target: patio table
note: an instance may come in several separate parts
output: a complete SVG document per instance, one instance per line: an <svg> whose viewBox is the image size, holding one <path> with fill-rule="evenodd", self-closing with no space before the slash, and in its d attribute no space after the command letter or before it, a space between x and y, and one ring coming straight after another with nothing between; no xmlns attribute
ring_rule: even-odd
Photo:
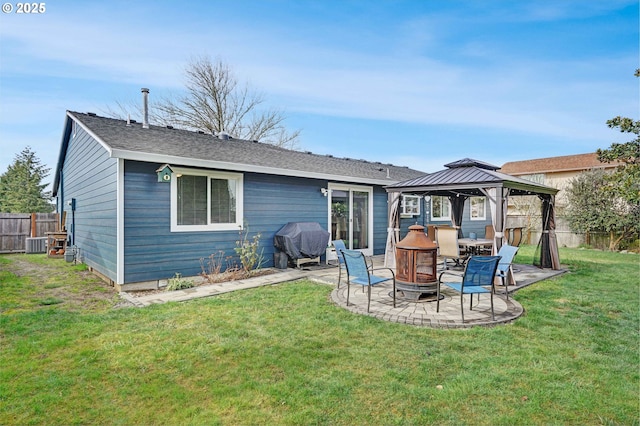
<svg viewBox="0 0 640 426"><path fill-rule="evenodd" d="M460 246L466 248L470 253L475 254L479 254L480 248L485 247L493 247L493 239L480 239L462 238L457 240Z"/></svg>

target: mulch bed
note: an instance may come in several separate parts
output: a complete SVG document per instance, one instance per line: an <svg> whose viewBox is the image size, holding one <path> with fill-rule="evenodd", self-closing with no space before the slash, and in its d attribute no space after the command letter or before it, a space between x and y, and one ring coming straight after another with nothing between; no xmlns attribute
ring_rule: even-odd
<svg viewBox="0 0 640 426"><path fill-rule="evenodd" d="M213 276L205 277L201 276L188 278L194 283L193 287L203 286L225 282L234 281L251 278L273 274L279 271L271 268L265 268L257 271L253 271L249 274L239 271L228 273L221 273ZM137 297L147 296L168 291L164 288L145 290L132 290L126 292L132 296Z"/></svg>

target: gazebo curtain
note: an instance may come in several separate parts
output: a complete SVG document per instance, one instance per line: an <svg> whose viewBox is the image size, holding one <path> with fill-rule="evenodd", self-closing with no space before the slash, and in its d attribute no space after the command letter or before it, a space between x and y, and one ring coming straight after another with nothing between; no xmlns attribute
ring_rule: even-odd
<svg viewBox="0 0 640 426"><path fill-rule="evenodd" d="M451 208L451 219L453 227L458 230L458 238L462 238L463 236L461 227L464 209L464 205L467 198L468 197L457 194L458 195L448 197L450 202Z"/></svg>
<svg viewBox="0 0 640 426"><path fill-rule="evenodd" d="M388 195L388 218L387 239L385 251L384 266L390 268L395 268L395 248L399 239L400 230L399 225L399 205L402 194L390 192Z"/></svg>
<svg viewBox="0 0 640 426"><path fill-rule="evenodd" d="M536 251L540 251L539 258L539 266L543 268L550 268L554 270L560 269L560 263L555 228L556 230L555 211L555 198L551 195L545 194L538 197L542 200L542 234Z"/></svg>

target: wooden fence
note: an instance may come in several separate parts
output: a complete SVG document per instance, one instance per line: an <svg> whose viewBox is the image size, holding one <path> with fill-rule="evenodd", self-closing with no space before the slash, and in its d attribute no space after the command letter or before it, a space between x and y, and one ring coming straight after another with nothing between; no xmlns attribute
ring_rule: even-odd
<svg viewBox="0 0 640 426"><path fill-rule="evenodd" d="M0 213L0 253L25 252L26 248L26 239L30 237L46 237L46 232L54 232L58 230L59 216L57 213Z"/></svg>

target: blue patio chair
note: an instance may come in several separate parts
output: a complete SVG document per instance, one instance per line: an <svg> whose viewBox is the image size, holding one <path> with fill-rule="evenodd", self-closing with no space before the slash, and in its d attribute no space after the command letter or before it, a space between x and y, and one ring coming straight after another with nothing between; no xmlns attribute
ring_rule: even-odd
<svg viewBox="0 0 640 426"><path fill-rule="evenodd" d="M346 267L347 275L347 306L349 306L349 302L350 284L357 284L363 286L363 292L366 285L368 292L368 301L367 312L370 312L371 292L371 288L376 285L392 280L393 282L393 306L396 307L396 283L394 271L390 268L378 268L376 269L370 268L367 264L366 258L362 252L351 250L341 250ZM384 269L391 271L391 278L380 277L372 274L373 271Z"/></svg>
<svg viewBox="0 0 640 426"><path fill-rule="evenodd" d="M508 283L508 275L514 258L519 248L506 244L500 248L500 249L497 255L501 257L497 267L496 274L497 277L501 278L502 284L505 288L506 297L509 298Z"/></svg>
<svg viewBox="0 0 640 426"><path fill-rule="evenodd" d="M439 312L440 293L441 283L460 293L461 313L463 324L464 318L463 298L465 294L470 294L470 310L472 310L473 294L478 294L478 300L481 293L489 293L491 298L491 303L492 319L495 321L493 298L495 288L494 281L500 256L471 256L467 262L462 277L462 282L442 282L442 277L446 274L460 276L460 274L450 271L443 271L438 278L437 293L437 312ZM490 289L485 288L490 286Z"/></svg>
<svg viewBox="0 0 640 426"><path fill-rule="evenodd" d="M332 240L332 244L335 249L339 264L338 263L339 269L339 277L338 281L337 288L339 288L341 283L342 270L346 270L344 260L341 251L347 249L343 240ZM366 256L368 267L371 268L373 267L373 261L370 256Z"/></svg>
<svg viewBox="0 0 640 426"><path fill-rule="evenodd" d="M345 244L343 240L335 240L331 242L335 249L339 264L339 277L337 287L338 288L340 287L342 271L345 267L344 259L342 253L343 250L347 250Z"/></svg>

